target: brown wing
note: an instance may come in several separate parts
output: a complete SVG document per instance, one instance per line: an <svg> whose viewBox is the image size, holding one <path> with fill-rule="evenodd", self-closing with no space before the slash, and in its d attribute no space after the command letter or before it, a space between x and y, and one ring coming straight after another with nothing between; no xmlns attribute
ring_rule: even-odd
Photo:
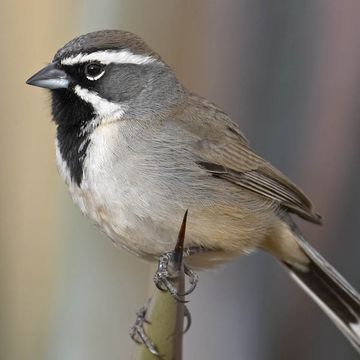
<svg viewBox="0 0 360 360"><path fill-rule="evenodd" d="M296 187L292 182L279 171L251 150L247 141L240 131L237 125L233 123L229 117L215 106L198 98L195 111L190 109L191 113L196 113L201 119L201 133L195 150L201 159L198 164L203 168L210 172L213 176L226 180L263 196L274 200L282 207L289 211L297 214L303 218L312 222L321 224L321 217L313 211L312 205L310 201L301 190ZM211 116L204 116L209 114L209 109L212 111ZM199 129L192 129L198 133Z"/></svg>
<svg viewBox="0 0 360 360"><path fill-rule="evenodd" d="M269 174L265 174L262 169L260 168L243 172L237 171L218 164L205 162L199 162L200 167L207 169L214 176L226 180L277 202L289 211L297 214L301 217L312 222L319 224L321 223L321 217L317 214L313 212L311 203L307 197L289 181L284 182L284 177L282 178L276 176L276 178Z"/></svg>

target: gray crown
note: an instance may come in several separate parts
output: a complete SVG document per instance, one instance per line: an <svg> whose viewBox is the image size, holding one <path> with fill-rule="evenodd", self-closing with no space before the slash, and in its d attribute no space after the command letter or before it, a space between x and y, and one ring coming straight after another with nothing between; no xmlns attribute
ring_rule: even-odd
<svg viewBox="0 0 360 360"><path fill-rule="evenodd" d="M60 49L57 52L54 57L53 61L57 61L64 58L80 53L90 53L94 51L105 50L118 50L127 49L131 51L132 53L142 55L150 55L156 59L161 60L160 56L156 53L138 36L130 32L117 30L106 30L102 31L98 31L85 34L75 38L66 44Z"/></svg>

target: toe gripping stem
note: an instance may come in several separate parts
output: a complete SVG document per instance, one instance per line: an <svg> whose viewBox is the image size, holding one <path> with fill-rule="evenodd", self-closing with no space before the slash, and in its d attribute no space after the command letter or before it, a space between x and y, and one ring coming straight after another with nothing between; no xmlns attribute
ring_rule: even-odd
<svg viewBox="0 0 360 360"><path fill-rule="evenodd" d="M188 302L182 298L192 293L195 289L197 285L198 281L198 275L190 269L184 264L184 273L189 279L189 288L183 292L179 292L176 285L175 285L179 275L179 273L174 265L175 263L174 258L175 253L171 252L164 254L160 256L157 270L154 277L154 282L157 288L162 291L168 291L178 302Z"/></svg>
<svg viewBox="0 0 360 360"><path fill-rule="evenodd" d="M163 254L159 257L158 267L154 277L154 282L157 288L162 291L168 291L178 302L187 302L183 298L193 292L198 282L198 275L190 269L183 263L184 241L187 216L187 211L186 211L179 233L177 242L174 251ZM179 277L181 273L183 267L184 274L189 278L189 288L183 291L179 291L177 286Z"/></svg>
<svg viewBox="0 0 360 360"><path fill-rule="evenodd" d="M136 314L136 319L134 325L130 329L129 334L132 340L139 345L143 345L147 348L149 352L158 357L161 357L157 347L147 334L144 328L145 323L149 325L152 324L146 318L146 316L151 299L151 297L138 311ZM192 321L191 314L185 304L184 306L184 316L186 320L186 325L183 331L184 334L190 329Z"/></svg>
<svg viewBox="0 0 360 360"><path fill-rule="evenodd" d="M183 262L184 242L187 213L186 211L179 233L177 243L173 252L169 252L164 254L159 257L158 267L154 277L154 281L157 288L162 291L168 291L177 302L186 303L184 297L193 292L196 287L198 280L197 274L187 267ZM130 335L134 342L144 345L150 353L161 358L158 348L145 331L144 326L151 323L146 318L147 311L151 301L151 299L137 312L136 320L133 326L130 330ZM178 332L187 332L191 325L191 316L188 309L184 304L184 310L183 315L186 319L186 325L184 329L179 328ZM187 275L189 286L185 291L184 278ZM153 322L150 326L157 326ZM180 325L183 326L183 321Z"/></svg>

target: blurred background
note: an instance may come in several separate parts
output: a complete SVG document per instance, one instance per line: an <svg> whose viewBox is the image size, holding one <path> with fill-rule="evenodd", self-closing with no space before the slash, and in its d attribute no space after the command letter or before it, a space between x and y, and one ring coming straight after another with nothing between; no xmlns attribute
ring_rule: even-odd
<svg viewBox="0 0 360 360"><path fill-rule="evenodd" d="M56 170L54 152L54 126L50 120L49 96L45 91L25 86L25 80L52 58L56 50L79 33L108 28L126 29L141 35L173 68L186 86L220 105L238 121L255 149L299 184L312 199L325 220L323 228L301 223L305 236L356 288L360 289L360 246L358 226L360 222L360 144L359 94L360 88L360 3L356 0L271 0L186 0L115 0L49 1L1 0L0 5L0 43L1 47L0 86L0 152L1 156L0 203L0 358L6 360L66 360L129 359L135 347L127 335L137 310L147 298L152 270L146 263L112 247L110 243L72 204L65 187ZM191 297L190 307L193 317L193 326L185 338L185 359L245 359L254 360L277 359L357 359L358 355L316 305L291 280L281 267L266 255L259 253L238 260L220 269L201 273L198 289Z"/></svg>

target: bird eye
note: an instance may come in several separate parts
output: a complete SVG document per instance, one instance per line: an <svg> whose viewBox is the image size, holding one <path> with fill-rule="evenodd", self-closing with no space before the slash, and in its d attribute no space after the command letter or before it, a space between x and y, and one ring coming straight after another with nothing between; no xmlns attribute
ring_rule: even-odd
<svg viewBox="0 0 360 360"><path fill-rule="evenodd" d="M95 62L91 63L89 63L85 65L84 71L87 78L88 79L93 81L99 79L104 73L105 72L104 67L103 65Z"/></svg>

